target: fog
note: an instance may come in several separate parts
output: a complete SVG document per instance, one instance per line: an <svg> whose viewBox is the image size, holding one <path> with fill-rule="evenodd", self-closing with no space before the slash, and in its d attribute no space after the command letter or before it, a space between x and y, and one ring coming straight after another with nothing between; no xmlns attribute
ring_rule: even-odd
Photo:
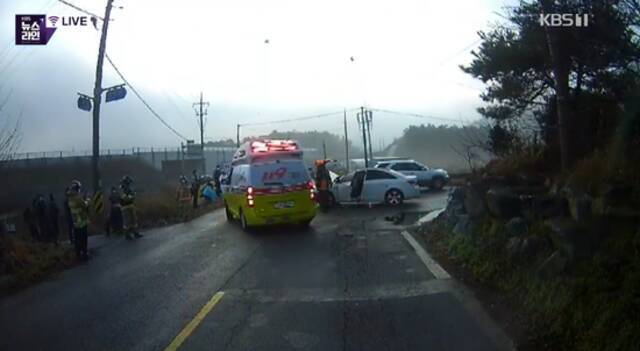
<svg viewBox="0 0 640 351"><path fill-rule="evenodd" d="M235 138L236 124L248 124L350 109L363 105L392 110L430 115L465 122L479 117L475 110L482 103L478 96L482 85L460 71L458 66L471 60L469 51L477 44L477 29L487 27L499 18L492 11L499 11L504 1L478 1L459 3L412 1L377 2L369 1L269 1L199 1L163 2L140 0L136 1L117 1L109 29L107 52L124 75L158 113L179 132L191 139L199 139L198 127L192 107L201 90L210 104L205 132L206 139ZM71 150L89 150L91 146L91 114L76 108L77 92L91 94L93 87L99 33L92 27L59 27L47 46L16 46L14 40L14 14L83 15L77 11L55 0L5 1L0 2L0 96L9 99L1 117L20 116L23 136L20 151ZM182 140L161 124L130 91L124 100L103 104L101 112L101 148L158 147L178 145ZM243 136L267 133L272 130L323 130L342 134L342 115L295 123L242 127ZM374 115L374 143L389 142L411 124L439 122L379 113ZM73 3L102 17L106 1L78 0ZM112 67L105 61L103 87L123 83ZM349 113L349 128L355 133L357 129L354 113Z"/></svg>

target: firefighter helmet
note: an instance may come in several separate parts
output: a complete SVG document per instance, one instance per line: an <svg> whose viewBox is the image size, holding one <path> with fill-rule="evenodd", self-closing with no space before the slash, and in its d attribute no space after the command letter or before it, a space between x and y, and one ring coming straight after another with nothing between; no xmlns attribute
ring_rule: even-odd
<svg viewBox="0 0 640 351"><path fill-rule="evenodd" d="M124 175L121 180L121 184L127 186L133 183L133 179L128 175Z"/></svg>
<svg viewBox="0 0 640 351"><path fill-rule="evenodd" d="M71 180L70 189L73 191L79 192L82 187L82 186L81 182L77 180L73 180L72 182Z"/></svg>

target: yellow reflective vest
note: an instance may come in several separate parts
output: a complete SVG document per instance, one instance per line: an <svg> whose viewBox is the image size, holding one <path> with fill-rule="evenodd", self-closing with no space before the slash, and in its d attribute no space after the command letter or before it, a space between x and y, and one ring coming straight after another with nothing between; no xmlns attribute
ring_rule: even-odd
<svg viewBox="0 0 640 351"><path fill-rule="evenodd" d="M88 225L90 221L89 214L89 201L83 198L79 193L75 192L70 192L68 199L69 206L75 228L80 228L84 227Z"/></svg>

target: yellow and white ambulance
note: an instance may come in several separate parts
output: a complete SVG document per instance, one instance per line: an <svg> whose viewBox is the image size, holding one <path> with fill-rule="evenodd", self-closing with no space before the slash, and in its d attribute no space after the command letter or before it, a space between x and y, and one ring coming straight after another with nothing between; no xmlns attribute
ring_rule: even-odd
<svg viewBox="0 0 640 351"><path fill-rule="evenodd" d="M238 149L233 157L229 172L222 181L223 197L227 219L230 221L239 220L243 229L247 229L251 227L278 224L299 224L307 227L316 215L315 185L310 177L302 159L302 150L297 142L292 140L276 140L266 139L247 142Z"/></svg>

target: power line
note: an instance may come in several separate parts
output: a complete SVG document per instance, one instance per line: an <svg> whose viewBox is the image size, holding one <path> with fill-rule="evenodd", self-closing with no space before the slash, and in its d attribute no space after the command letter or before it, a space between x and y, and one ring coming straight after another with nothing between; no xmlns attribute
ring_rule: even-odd
<svg viewBox="0 0 640 351"><path fill-rule="evenodd" d="M177 131L162 118L146 101L138 92L128 81L117 67L109 56L109 55L105 53L105 57L110 64L118 75L122 80L138 98L153 115L165 126L175 134L182 139L187 140L187 138L183 135Z"/></svg>
<svg viewBox="0 0 640 351"><path fill-rule="evenodd" d="M463 123L465 122L459 119L446 118L420 114L403 112L388 110L384 109L370 108L370 110L386 113L392 114L409 116L419 118L429 119L450 122Z"/></svg>
<svg viewBox="0 0 640 351"><path fill-rule="evenodd" d="M64 0L57 0L57 1L70 7L81 12L104 21L104 18L93 13L82 8L78 7L78 6Z"/></svg>
<svg viewBox="0 0 640 351"><path fill-rule="evenodd" d="M461 54L466 52L473 47L479 43L483 40L482 38L478 38L471 43L466 46L458 51L457 52L441 61L437 66L438 67L443 65Z"/></svg>
<svg viewBox="0 0 640 351"><path fill-rule="evenodd" d="M260 122L240 124L240 126L249 126L264 125L284 123L300 121L322 118L345 113L344 110L343 111L339 111L320 114L293 118L279 120ZM346 111L353 111L357 109L351 109Z"/></svg>

